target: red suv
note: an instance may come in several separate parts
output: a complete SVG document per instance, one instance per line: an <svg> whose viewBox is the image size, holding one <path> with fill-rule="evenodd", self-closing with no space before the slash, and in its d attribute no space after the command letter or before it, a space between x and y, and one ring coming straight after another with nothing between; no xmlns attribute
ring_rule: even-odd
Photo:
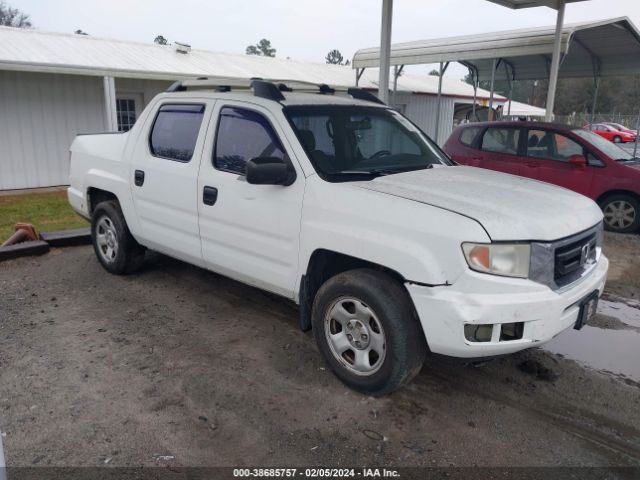
<svg viewBox="0 0 640 480"><path fill-rule="evenodd" d="M514 174L558 185L587 196L598 202L603 211L605 226L608 230L624 233L636 232L640 227L640 160L618 146L587 130L562 125L534 122L486 122L465 124L456 128L444 146L444 150L458 163Z"/></svg>

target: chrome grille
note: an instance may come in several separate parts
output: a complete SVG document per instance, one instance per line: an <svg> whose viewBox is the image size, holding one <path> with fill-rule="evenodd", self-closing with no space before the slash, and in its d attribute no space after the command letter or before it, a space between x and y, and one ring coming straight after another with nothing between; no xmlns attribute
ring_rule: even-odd
<svg viewBox="0 0 640 480"><path fill-rule="evenodd" d="M534 242L530 245L532 249L529 279L547 285L554 290L559 290L567 288L590 272L595 266L599 258L603 237L603 225L599 224L578 234L551 242Z"/></svg>
<svg viewBox="0 0 640 480"><path fill-rule="evenodd" d="M554 277L555 282L560 286L570 283L579 277L583 270L595 261L596 253L596 233L593 234L564 246L559 247L555 250Z"/></svg>

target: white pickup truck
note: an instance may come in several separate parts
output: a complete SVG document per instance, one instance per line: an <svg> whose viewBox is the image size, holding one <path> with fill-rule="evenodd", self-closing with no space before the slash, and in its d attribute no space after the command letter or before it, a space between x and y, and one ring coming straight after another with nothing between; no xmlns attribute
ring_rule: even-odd
<svg viewBox="0 0 640 480"><path fill-rule="evenodd" d="M505 354L540 345L570 327L579 328L592 315L605 283L609 263L602 253L602 214L597 205L586 197L552 185L476 168L457 166L413 123L359 88L339 93L328 87L255 81L251 82L181 81L152 100L129 133L78 135L71 148L69 202L78 213L91 220L95 255L107 271L122 275L138 269L148 248L294 300L300 305L300 327L313 332L319 348L334 373L351 388L373 395L388 393L410 380L420 369L429 352L470 359Z"/></svg>

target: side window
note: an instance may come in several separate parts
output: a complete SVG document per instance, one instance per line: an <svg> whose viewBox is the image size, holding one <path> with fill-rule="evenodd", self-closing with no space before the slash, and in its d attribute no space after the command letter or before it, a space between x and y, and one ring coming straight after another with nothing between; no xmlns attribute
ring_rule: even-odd
<svg viewBox="0 0 640 480"><path fill-rule="evenodd" d="M483 135L481 149L487 151L508 154L516 155L518 150L518 145L520 129L514 128L498 128L492 127L487 129Z"/></svg>
<svg viewBox="0 0 640 480"><path fill-rule="evenodd" d="M159 109L154 122L149 140L151 152L154 156L182 162L189 162L193 155L203 117L205 106L200 104L165 104Z"/></svg>
<svg viewBox="0 0 640 480"><path fill-rule="evenodd" d="M548 159L567 162L570 156L575 155L583 155L584 151L582 146L573 140L561 134L544 130L531 129L528 133L527 144L527 156L542 159Z"/></svg>
<svg viewBox="0 0 640 480"><path fill-rule="evenodd" d="M244 175L247 161L256 157L275 157L283 159L285 155L284 149L271 125L264 116L254 111L235 107L223 107L220 113L213 158L214 165L217 169Z"/></svg>
<svg viewBox="0 0 640 480"><path fill-rule="evenodd" d="M459 140L463 145L471 146L478 133L480 129L479 127L469 127L463 129L460 135Z"/></svg>

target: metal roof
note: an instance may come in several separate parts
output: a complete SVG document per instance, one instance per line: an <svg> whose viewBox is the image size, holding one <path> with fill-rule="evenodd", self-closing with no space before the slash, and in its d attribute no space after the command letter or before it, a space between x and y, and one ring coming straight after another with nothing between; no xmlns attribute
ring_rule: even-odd
<svg viewBox="0 0 640 480"><path fill-rule="evenodd" d="M188 53L179 53L171 46L116 40L80 35L45 32L36 30L0 27L0 70L12 70L130 78L174 80L198 77L218 78L223 77L245 79L254 77L296 80L346 87L355 86L355 72L349 67L240 54L232 54L193 49ZM404 74L398 80L398 91L437 95L439 77ZM459 97L473 97L473 87L458 80L443 78L443 95ZM377 73L366 70L359 82L359 87L367 89L377 89ZM489 92L479 89L477 98L489 98Z"/></svg>
<svg viewBox="0 0 640 480"><path fill-rule="evenodd" d="M418 41L391 45L391 65L425 64L454 61L477 68L481 80L490 79L493 58L502 59L502 72L512 69L516 79L539 79L548 77L553 47L555 26L551 26ZM586 77L594 75L594 67L602 76L640 74L640 33L627 16L607 20L569 24L563 26L561 38L561 51L563 55L559 77ZM379 47L357 50L352 62L352 68L375 67L379 66Z"/></svg>
<svg viewBox="0 0 640 480"><path fill-rule="evenodd" d="M512 116L521 116L540 117L544 118L546 114L546 109L537 107L532 105L515 101L507 101L503 106L502 110L502 114L506 116L508 112Z"/></svg>
<svg viewBox="0 0 640 480"><path fill-rule="evenodd" d="M554 9L558 9L559 0L487 0L489 1L509 8L516 9L528 8L546 6ZM587 0L563 0L565 4L585 1Z"/></svg>

